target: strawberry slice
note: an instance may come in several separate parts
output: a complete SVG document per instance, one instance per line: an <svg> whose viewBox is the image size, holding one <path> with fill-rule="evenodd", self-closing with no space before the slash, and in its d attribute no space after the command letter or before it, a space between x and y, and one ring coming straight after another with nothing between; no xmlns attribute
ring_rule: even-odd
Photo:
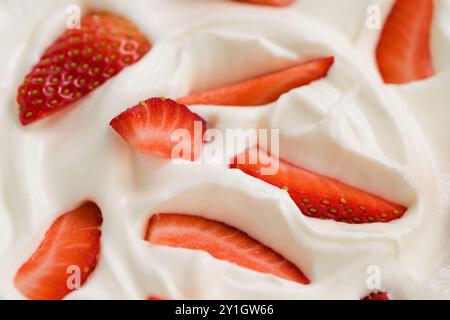
<svg viewBox="0 0 450 320"><path fill-rule="evenodd" d="M147 297L146 300L168 300L166 299L165 299L159 296L153 295L151 295Z"/></svg>
<svg viewBox="0 0 450 320"><path fill-rule="evenodd" d="M401 84L430 77L435 74L430 49L430 30L433 17L434 5L433 0L397 0L384 26L376 51L376 56L379 69L385 83L394 84Z"/></svg>
<svg viewBox="0 0 450 320"><path fill-rule="evenodd" d="M405 207L391 202L333 179L317 174L270 155L260 148L256 146L246 150L243 154L236 156L232 161L230 167L239 169L247 174L281 188L286 189L293 200L305 216L324 219L331 219L341 222L362 224L360 223L386 222L400 218L406 211ZM271 175L263 175L261 169L270 166L269 161L273 164L279 161L279 168L277 172Z"/></svg>
<svg viewBox="0 0 450 320"><path fill-rule="evenodd" d="M90 14L81 20L81 29L70 29L65 31L44 53L40 60L27 75L23 83L18 90L17 101L19 105L21 124L26 125L58 111L80 99L117 74L125 67L133 64L142 58L150 49L150 44L144 35L130 22L124 18L114 14L101 12Z"/></svg>
<svg viewBox="0 0 450 320"><path fill-rule="evenodd" d="M219 222L195 216L179 214L156 214L151 217L145 239L154 244L182 248L206 251L215 258L227 261L259 272L272 274L279 277L304 284L309 284L309 280L305 276L299 269L290 262L271 249L260 243L241 231L235 228Z"/></svg>
<svg viewBox="0 0 450 320"><path fill-rule="evenodd" d="M160 98L151 98L125 111L112 120L110 124L114 130L120 134L126 141L141 152L146 153L154 154L171 159L182 159L194 161L201 153L203 141L203 136L207 127L207 123L198 115L190 111L187 107L176 102L170 99Z"/></svg>
<svg viewBox="0 0 450 320"><path fill-rule="evenodd" d="M275 101L283 94L295 88L308 84L325 76L334 62L334 57L329 57L301 63L293 67L266 75L258 77L235 84L212 90L200 93L195 93L177 100L178 102L186 105L201 104L217 105L238 106L255 106L264 105Z"/></svg>
<svg viewBox="0 0 450 320"><path fill-rule="evenodd" d="M363 300L390 300L387 293L385 292L379 291L377 292L373 292L371 293L367 296L362 299Z"/></svg>
<svg viewBox="0 0 450 320"><path fill-rule="evenodd" d="M276 6L280 7L283 6L287 6L293 3L294 0L235 0L239 2L244 2L254 4L265 5L272 6Z"/></svg>
<svg viewBox="0 0 450 320"><path fill-rule="evenodd" d="M16 288L27 298L35 300L56 300L61 299L75 289L72 285L77 282L72 282L70 277L77 276L77 272L69 268L77 268L79 276L79 284L81 285L85 282L96 266L98 256L100 248L100 243L102 216L100 209L93 202L87 202L76 209L58 217L48 230L38 248L33 254L17 271L14 281Z"/></svg>

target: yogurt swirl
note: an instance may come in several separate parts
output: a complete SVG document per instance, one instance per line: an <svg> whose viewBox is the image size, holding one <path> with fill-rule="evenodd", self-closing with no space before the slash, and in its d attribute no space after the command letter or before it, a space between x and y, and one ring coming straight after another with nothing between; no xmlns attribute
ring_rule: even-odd
<svg viewBox="0 0 450 320"><path fill-rule="evenodd" d="M138 63L127 69L75 105L31 126L23 127L19 124L15 100L16 90L26 71L65 26L66 10L74 1L20 0L0 3L0 38L5 49L0 54L0 105L3 115L0 119L0 284L0 298L23 299L12 283L15 272L37 247L45 231L57 216L73 208L82 200L93 199L103 211L102 251L97 268L82 288L70 294L66 299L142 299L151 294L176 299L359 299L369 293L368 280L373 269L380 273L382 289L399 299L450 299L449 265L450 183L450 137L448 130L450 91L450 0L437 1L432 33L432 49L437 75L429 79L405 85L385 85L379 76L374 59L374 51L380 31L367 29L366 8L372 4L380 5L384 18L392 5L392 0L333 0L298 0L294 5L280 9L213 0L135 0L132 4L118 0L75 1L83 9L104 9L122 14L134 22L153 42L153 49ZM279 128L281 158L405 205L410 209L404 217L386 224L352 225L314 219L302 215L286 192L225 166L196 163L177 163L138 153L127 146L108 126L109 121L128 106L152 96L180 97L190 92L209 89L287 67L303 60L330 55L335 56L335 63L327 77L287 93L274 103L259 108L239 108L215 106L194 106L190 108L221 130L232 128ZM277 251L302 269L312 282L305 286L214 259L208 253L152 245L141 238L150 214L158 212L179 212L199 215L235 226Z"/></svg>

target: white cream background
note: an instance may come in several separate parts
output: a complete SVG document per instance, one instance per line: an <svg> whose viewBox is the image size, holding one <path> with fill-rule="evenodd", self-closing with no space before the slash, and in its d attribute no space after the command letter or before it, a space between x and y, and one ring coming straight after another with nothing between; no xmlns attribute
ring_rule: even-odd
<svg viewBox="0 0 450 320"><path fill-rule="evenodd" d="M366 28L366 8L372 4L381 5L383 20L393 1L358 0L299 0L288 8L278 9L217 0L102 0L98 1L4 0L0 2L0 179L0 298L23 298L13 285L14 273L34 250L55 218L86 199L92 199L102 208L104 218L101 256L96 270L81 289L68 295L66 299L143 299L150 294L175 299L358 299L367 294L367 268L373 264L380 268L383 289L396 299L450 299L450 204L450 135L448 129L450 90L450 0L437 0L432 30L432 53L437 72L434 78L405 85L384 85L376 69L374 52L380 31ZM327 78L291 91L272 104L259 108L197 106L191 107L217 128L281 128L281 154L283 158L408 206L410 211L401 219L387 224L351 225L303 217L286 192L225 166L189 163L177 164L149 155L139 154L125 143L108 125L109 121L127 107L151 96L179 97L189 92L213 88L292 65L297 61L334 54L336 61ZM51 117L26 127L20 126L15 100L17 88L26 73L50 43L65 27L66 9L70 4L79 4L83 11L89 8L107 9L127 16L153 41L153 49L140 62L127 69L78 103ZM195 214L225 222L239 228L279 252L302 269L313 283L306 286L248 270L213 258L204 252L154 246L141 239L148 219L155 212L179 212Z"/></svg>

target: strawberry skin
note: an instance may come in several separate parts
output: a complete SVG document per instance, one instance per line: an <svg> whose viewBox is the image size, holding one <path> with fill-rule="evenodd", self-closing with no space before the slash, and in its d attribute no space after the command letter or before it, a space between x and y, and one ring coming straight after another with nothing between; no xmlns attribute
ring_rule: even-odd
<svg viewBox="0 0 450 320"><path fill-rule="evenodd" d="M301 63L293 67L269 74L261 76L235 84L223 87L200 93L195 93L177 100L178 102L186 105L201 104L217 105L238 106L258 106L267 104L275 101L283 94L295 88L308 84L325 76L334 62L334 57L328 57Z"/></svg>
<svg viewBox="0 0 450 320"><path fill-rule="evenodd" d="M122 136L122 138L135 148L144 153L154 154L167 158L177 158L194 161L200 155L203 142L203 136L207 128L207 123L199 116L191 111L185 106L170 99L160 98L151 98L125 111L112 120L110 124L114 130ZM186 138L176 139L172 140L174 132L180 129L184 129L187 135ZM174 153L174 149L178 145L183 151Z"/></svg>
<svg viewBox="0 0 450 320"><path fill-rule="evenodd" d="M154 244L182 248L205 251L217 259L224 260L259 272L272 274L281 278L309 285L309 281L305 276L297 267L274 251L253 239L245 233L235 228L219 222L195 216L179 214L165 213L151 216L148 227L145 239Z"/></svg>
<svg viewBox="0 0 450 320"><path fill-rule="evenodd" d="M287 6L293 3L295 1L293 0L236 0L240 2L244 2L254 4L264 5L280 7L283 6Z"/></svg>
<svg viewBox="0 0 450 320"><path fill-rule="evenodd" d="M230 167L239 169L247 174L276 186L287 190L290 196L305 216L324 219L332 219L340 222L361 224L362 223L385 222L400 218L406 211L405 207L391 202L333 179L317 174L267 154L264 150L256 146L248 149L242 154L235 157L232 161ZM279 161L279 171L272 175L262 175L260 170L266 166L259 159L265 159L270 156L271 161ZM247 159L257 159L251 162Z"/></svg>
<svg viewBox="0 0 450 320"><path fill-rule="evenodd" d="M78 266L80 271L80 285L84 283L95 267L100 249L100 243L102 216L100 209L93 202L87 202L76 209L64 214L55 220L45 235L44 239L30 258L17 271L14 281L16 288L27 298L35 300L58 300L63 298L74 289L69 289L67 282L72 274L67 272L69 266Z"/></svg>
<svg viewBox="0 0 450 320"><path fill-rule="evenodd" d="M19 106L21 124L26 125L52 114L77 101L117 74L125 67L133 64L142 58L150 49L150 43L131 22L115 14L102 12L90 14L81 20L81 29L70 29L65 31L44 53L40 60L26 76L23 84L19 87L17 99Z"/></svg>
<svg viewBox="0 0 450 320"><path fill-rule="evenodd" d="M371 293L367 296L362 299L363 300L390 300L387 293L385 292L379 291L377 292L373 292Z"/></svg>
<svg viewBox="0 0 450 320"><path fill-rule="evenodd" d="M392 84L402 84L417 80L425 79L434 75L435 71L433 66L430 48L430 30L433 17L434 5L434 0L397 0L394 5L392 10L389 15L382 31L376 52L376 57L379 69L385 83Z"/></svg>

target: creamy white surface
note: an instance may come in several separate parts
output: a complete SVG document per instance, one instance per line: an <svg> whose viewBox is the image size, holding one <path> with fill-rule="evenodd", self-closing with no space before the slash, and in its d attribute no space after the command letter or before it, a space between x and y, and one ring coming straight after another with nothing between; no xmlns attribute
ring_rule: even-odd
<svg viewBox="0 0 450 320"><path fill-rule="evenodd" d="M81 289L68 295L67 299L93 298L104 299L142 299L151 294L174 299L310 299L359 299L368 293L366 269L371 265L380 266L382 274L382 288L397 299L432 298L450 298L449 198L450 190L450 136L448 129L450 90L450 0L438 0L432 34L432 48L437 74L431 79L400 86L384 85L377 71L373 54L380 31L366 28L366 8L373 3L381 5L384 17L393 1L355 0L299 0L289 8L279 9L212 0L133 0L73 1L20 0L0 3L0 93L0 298L23 298L13 285L15 271L32 253L55 218L86 199L92 199L101 207L104 216L101 256L96 270ZM151 96L179 97L191 91L204 90L283 68L312 57L334 55L336 60L327 78L291 91L272 104L259 108L243 108L199 106L190 108L219 128L281 128L281 157L408 206L409 210L403 218L387 224L351 225L308 218L301 214L286 192L225 166L188 163L177 164L149 155L140 154L127 145L108 125L109 121L127 107ZM121 13L137 24L153 43L153 50L138 63L127 69L75 105L33 125L22 127L19 123L15 98L18 85L52 39L64 29L67 5L76 3L85 8L102 8ZM178 212L195 214L225 222L242 230L279 252L302 269L312 282L304 286L217 260L203 252L154 246L141 239L148 219L154 212Z"/></svg>

